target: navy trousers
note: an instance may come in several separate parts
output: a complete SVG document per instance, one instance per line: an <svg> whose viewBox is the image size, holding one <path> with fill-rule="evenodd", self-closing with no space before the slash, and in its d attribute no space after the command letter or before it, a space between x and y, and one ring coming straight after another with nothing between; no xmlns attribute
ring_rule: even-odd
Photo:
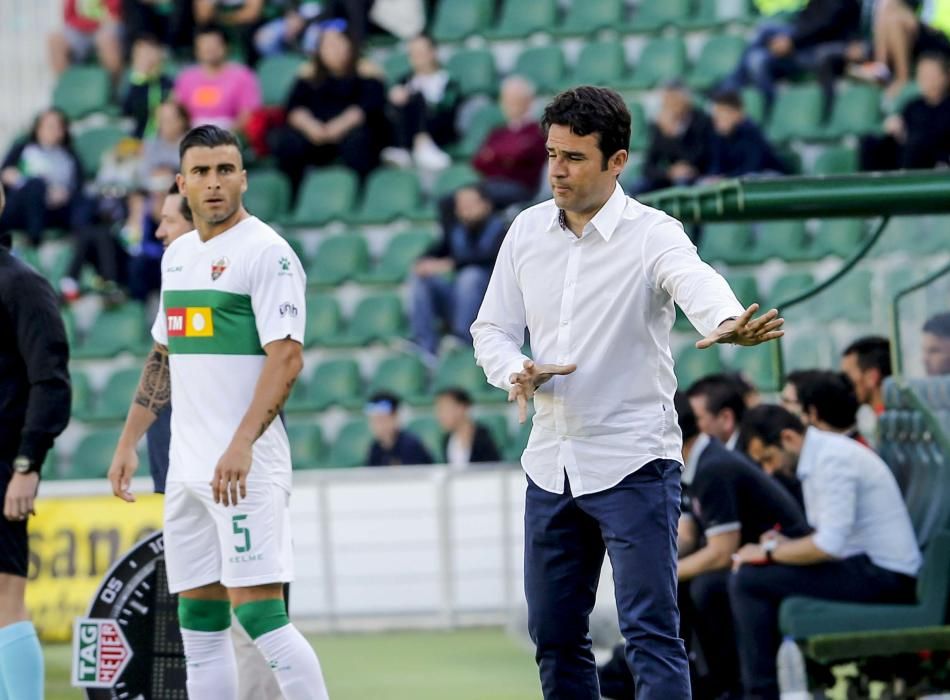
<svg viewBox="0 0 950 700"><path fill-rule="evenodd" d="M626 641L626 659L635 678L637 700L690 700L688 660L679 632L676 568L676 537L680 498L680 464L672 460L655 460L607 490L574 498L567 483L563 495L544 491L528 478L525 519L525 587L530 635L535 644L544 700L601 700L588 626L605 552L610 556L621 631Z"/></svg>

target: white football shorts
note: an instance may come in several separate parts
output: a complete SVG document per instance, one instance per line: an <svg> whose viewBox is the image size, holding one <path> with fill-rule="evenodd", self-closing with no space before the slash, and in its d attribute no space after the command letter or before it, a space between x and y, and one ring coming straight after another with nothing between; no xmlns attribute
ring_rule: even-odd
<svg viewBox="0 0 950 700"><path fill-rule="evenodd" d="M247 497L230 506L214 503L211 487L207 482L167 482L164 500L164 549L169 591L177 593L217 582L228 588L287 582L293 579L293 562L288 493L278 485L266 482L248 481Z"/></svg>

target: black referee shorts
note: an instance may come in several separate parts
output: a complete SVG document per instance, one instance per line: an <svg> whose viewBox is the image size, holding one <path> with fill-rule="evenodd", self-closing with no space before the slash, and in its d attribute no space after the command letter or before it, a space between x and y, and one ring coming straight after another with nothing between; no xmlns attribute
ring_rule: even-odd
<svg viewBox="0 0 950 700"><path fill-rule="evenodd" d="M2 500L0 500L0 573L9 574L26 577L28 569L28 544L27 521L11 521L2 516ZM0 497L5 497L7 487L13 474L12 465L0 463Z"/></svg>

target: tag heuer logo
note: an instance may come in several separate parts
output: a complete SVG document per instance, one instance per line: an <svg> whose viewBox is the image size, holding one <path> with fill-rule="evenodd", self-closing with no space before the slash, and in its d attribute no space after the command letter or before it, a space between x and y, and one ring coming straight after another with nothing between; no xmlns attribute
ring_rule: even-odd
<svg viewBox="0 0 950 700"><path fill-rule="evenodd" d="M216 281L225 271L229 264L228 258L223 257L212 263L211 270L211 277L212 281Z"/></svg>
<svg viewBox="0 0 950 700"><path fill-rule="evenodd" d="M118 622L112 619L78 618L75 624L73 646L73 685L78 687L99 688L112 688L131 660L133 653Z"/></svg>

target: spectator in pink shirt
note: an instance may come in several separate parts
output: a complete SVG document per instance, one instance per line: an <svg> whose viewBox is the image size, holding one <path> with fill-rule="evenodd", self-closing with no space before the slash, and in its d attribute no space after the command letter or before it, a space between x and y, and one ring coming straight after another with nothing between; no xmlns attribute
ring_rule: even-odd
<svg viewBox="0 0 950 700"><path fill-rule="evenodd" d="M255 74L245 66L227 61L228 53L227 39L222 29L209 25L197 30L195 41L195 53L199 64L182 71L177 78L174 89L175 99L185 107L189 114L192 125L213 124L229 130L243 131L250 115L262 105L260 88Z"/></svg>

